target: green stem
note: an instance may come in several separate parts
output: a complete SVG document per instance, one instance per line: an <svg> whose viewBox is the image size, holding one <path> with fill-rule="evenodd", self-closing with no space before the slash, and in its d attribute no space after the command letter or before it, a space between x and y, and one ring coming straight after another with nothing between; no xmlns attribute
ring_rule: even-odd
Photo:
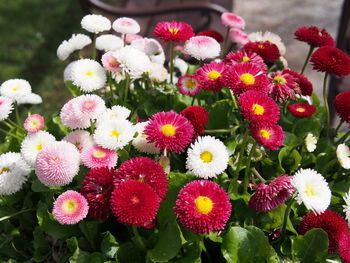
<svg viewBox="0 0 350 263"><path fill-rule="evenodd" d="M126 73L126 80L124 94L124 105L128 104L127 103L127 100L128 94L130 83L130 77L128 73Z"/></svg>
<svg viewBox="0 0 350 263"><path fill-rule="evenodd" d="M90 125L91 135L95 134L94 133L94 124L91 118L90 120Z"/></svg>
<svg viewBox="0 0 350 263"><path fill-rule="evenodd" d="M350 133L350 129L346 134L341 137L336 143L336 145L338 145L346 141L346 139L349 137Z"/></svg>
<svg viewBox="0 0 350 263"><path fill-rule="evenodd" d="M195 105L194 104L194 102L196 98L195 94L192 99L191 106Z"/></svg>
<svg viewBox="0 0 350 263"><path fill-rule="evenodd" d="M245 170L245 172L243 184L243 193L246 194L248 193L249 176L250 170L251 160L254 150L255 152L256 147L256 143L254 140L253 147L251 149L248 157L248 161L247 166Z"/></svg>
<svg viewBox="0 0 350 263"><path fill-rule="evenodd" d="M146 246L143 241L140 235L136 226L132 226L132 229L135 236L135 238L138 243L138 244L142 249L142 250L146 251L147 250Z"/></svg>
<svg viewBox="0 0 350 263"><path fill-rule="evenodd" d="M251 169L251 170L255 177L256 177L263 183L267 182L266 181L254 167L252 168Z"/></svg>
<svg viewBox="0 0 350 263"><path fill-rule="evenodd" d="M127 43L126 42L126 35L128 34L124 34L123 37L124 43L124 47L125 47Z"/></svg>
<svg viewBox="0 0 350 263"><path fill-rule="evenodd" d="M170 42L170 83L173 84L173 80L174 64L174 42Z"/></svg>
<svg viewBox="0 0 350 263"><path fill-rule="evenodd" d="M226 53L228 39L230 28L231 27L227 27L227 28L224 40L224 44L221 55L221 58L225 58L224 57Z"/></svg>
<svg viewBox="0 0 350 263"><path fill-rule="evenodd" d="M13 128L17 128L23 131L25 131L25 129L21 126L20 126L15 122L8 118L7 120L7 124L5 120L4 122L8 127Z"/></svg>
<svg viewBox="0 0 350 263"><path fill-rule="evenodd" d="M16 119L18 126L21 127L22 125L19 113L19 108L18 110L19 107L17 103L15 105L15 109Z"/></svg>
<svg viewBox="0 0 350 263"><path fill-rule="evenodd" d="M230 94L231 94L231 98L234 106L234 109L238 109L238 106L236 98L232 91L233 90L229 90Z"/></svg>
<svg viewBox="0 0 350 263"><path fill-rule="evenodd" d="M233 130L231 129L215 129L211 130L205 130L204 133L229 133Z"/></svg>
<svg viewBox="0 0 350 263"><path fill-rule="evenodd" d="M93 34L92 50L92 59L95 60L96 60L96 34Z"/></svg>
<svg viewBox="0 0 350 263"><path fill-rule="evenodd" d="M327 79L328 75L326 72L325 74L323 86L323 93L324 105L326 109L326 134L327 138L329 136L330 126L330 115L328 102L327 97Z"/></svg>
<svg viewBox="0 0 350 263"><path fill-rule="evenodd" d="M11 218L12 217L16 216L20 214L36 210L34 209L25 209L27 210L22 210L20 211L7 216L6 216L0 218L0 222Z"/></svg>
<svg viewBox="0 0 350 263"><path fill-rule="evenodd" d="M0 128L0 131L7 135L9 135L21 141L23 138L18 136L18 135L13 134L9 131L7 131L4 129Z"/></svg>
<svg viewBox="0 0 350 263"><path fill-rule="evenodd" d="M310 46L307 56L301 71L301 74L303 74L305 70L308 63L310 57L314 49L314 46Z"/></svg>
<svg viewBox="0 0 350 263"><path fill-rule="evenodd" d="M293 194L292 198L287 205L284 215L283 223L282 227L281 234L280 242L282 243L284 240L286 232L287 220L288 220L292 205L294 202L294 196Z"/></svg>
<svg viewBox="0 0 350 263"><path fill-rule="evenodd" d="M345 121L340 121L338 125L335 130L335 134L337 134L340 128L344 122Z"/></svg>

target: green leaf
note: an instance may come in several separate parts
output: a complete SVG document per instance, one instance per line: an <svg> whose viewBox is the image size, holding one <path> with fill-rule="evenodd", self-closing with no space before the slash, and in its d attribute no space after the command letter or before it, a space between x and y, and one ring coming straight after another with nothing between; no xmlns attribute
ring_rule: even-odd
<svg viewBox="0 0 350 263"><path fill-rule="evenodd" d="M103 238L101 244L101 251L106 257L111 258L115 258L117 252L119 247L119 245L114 236L108 231L103 233Z"/></svg>
<svg viewBox="0 0 350 263"><path fill-rule="evenodd" d="M136 245L131 242L127 242L120 246L120 247L117 252L117 262L124 263L140 263L145 262L145 255L139 250L138 249Z"/></svg>
<svg viewBox="0 0 350 263"><path fill-rule="evenodd" d="M184 252L180 259L174 259L169 262L176 263L201 263L200 254L201 256L201 250L198 243L196 243L188 242L183 245L182 250Z"/></svg>
<svg viewBox="0 0 350 263"><path fill-rule="evenodd" d="M299 259L303 263L312 263L325 262L327 256L328 250L328 234L321 229L312 229L303 236L297 236L291 237L292 241L292 253L293 259Z"/></svg>
<svg viewBox="0 0 350 263"><path fill-rule="evenodd" d="M295 134L288 132L283 133L285 134L285 138L283 144L286 146L292 147L296 146L302 142L302 138L298 137Z"/></svg>
<svg viewBox="0 0 350 263"><path fill-rule="evenodd" d="M229 128L233 114L232 110L231 101L227 99L223 100L222 100L215 102L209 110L209 121L206 125L206 129L225 129Z"/></svg>
<svg viewBox="0 0 350 263"><path fill-rule="evenodd" d="M59 116L53 116L52 118L52 122L57 125L59 129L62 133L66 135L66 134L70 133L69 132L68 128L64 125L63 124Z"/></svg>
<svg viewBox="0 0 350 263"><path fill-rule="evenodd" d="M105 262L106 258L100 253L97 252L91 253L81 250L78 245L78 242L75 236L66 241L68 247L73 254L69 259L69 263L101 263Z"/></svg>
<svg viewBox="0 0 350 263"><path fill-rule="evenodd" d="M260 213L259 216L258 222L262 223L261 224L261 228L265 230L272 230L278 228L283 225L283 221L285 212L286 206L284 203L277 208L267 213ZM294 228L291 222L289 217L288 216L287 223L287 229L295 234L297 234L297 232Z"/></svg>
<svg viewBox="0 0 350 263"><path fill-rule="evenodd" d="M82 95L81 94L80 88L74 85L72 81L65 81L65 85L71 94L75 97L80 96L78 95Z"/></svg>
<svg viewBox="0 0 350 263"><path fill-rule="evenodd" d="M91 248L95 250L95 245L97 237L99 231L98 229L98 225L101 223L98 221L80 221L78 225L81 231L84 235L90 244Z"/></svg>
<svg viewBox="0 0 350 263"><path fill-rule="evenodd" d="M32 184L31 188L33 192L51 192L50 188L42 184L37 178L33 178L32 183Z"/></svg>
<svg viewBox="0 0 350 263"><path fill-rule="evenodd" d="M309 133L311 133L318 137L320 132L321 126L320 120L309 117L310 118L304 118L299 120L295 122L293 129L294 132L295 130L295 135L301 138L303 138Z"/></svg>
<svg viewBox="0 0 350 263"><path fill-rule="evenodd" d="M280 151L278 155L279 165L278 170L280 173L285 173L286 171L290 172L291 171L297 170L301 162L302 158L298 151L289 147L283 147Z"/></svg>

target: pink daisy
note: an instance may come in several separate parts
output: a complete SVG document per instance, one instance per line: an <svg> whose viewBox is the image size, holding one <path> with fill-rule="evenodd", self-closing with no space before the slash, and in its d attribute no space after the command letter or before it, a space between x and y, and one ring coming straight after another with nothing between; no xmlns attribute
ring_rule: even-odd
<svg viewBox="0 0 350 263"><path fill-rule="evenodd" d="M76 147L79 151L81 153L84 148L92 146L94 143L94 142L89 132L82 130L76 130L66 135L62 140L71 143L76 146Z"/></svg>
<svg viewBox="0 0 350 263"><path fill-rule="evenodd" d="M113 30L114 30L119 33L124 34L137 34L140 30L140 26L137 21L131 18L126 17L122 17L115 20L112 25Z"/></svg>
<svg viewBox="0 0 350 263"><path fill-rule="evenodd" d="M211 62L210 64L205 64L200 68L198 68L195 72L196 75L200 77L201 83L201 87L206 90L211 90L215 92L218 92L224 85L222 76L225 69L226 68L224 63Z"/></svg>
<svg viewBox="0 0 350 263"><path fill-rule="evenodd" d="M100 96L92 94L87 94L89 95L82 95L75 98L72 100L74 101L73 106L74 115L79 119L95 119L100 115L106 110L105 102L104 101Z"/></svg>
<svg viewBox="0 0 350 263"><path fill-rule="evenodd" d="M266 147L272 150L278 150L278 147L282 145L285 137L281 126L277 125L268 124L256 123L251 123L249 126L250 132L251 130L251 135L257 142Z"/></svg>
<svg viewBox="0 0 350 263"><path fill-rule="evenodd" d="M231 28L229 31L229 36L232 42L236 43L241 46L244 46L248 41L249 43L248 35L244 32L236 28Z"/></svg>
<svg viewBox="0 0 350 263"><path fill-rule="evenodd" d="M106 149L100 146L96 145L92 145L92 146L84 148L81 153L81 160L84 165L90 168L106 167L111 168L115 167L117 163L118 157L117 153L114 150Z"/></svg>
<svg viewBox="0 0 350 263"><path fill-rule="evenodd" d="M287 175L282 175L273 180L269 185L261 184L257 185L256 192L252 196L249 201L249 207L256 211L261 212L267 212L275 209L285 202L288 198L295 190L291 183L291 177Z"/></svg>
<svg viewBox="0 0 350 263"><path fill-rule="evenodd" d="M154 143L156 147L162 151L165 149L174 152L179 153L184 151L184 150L192 140L194 134L194 130L190 122L183 116L173 111L168 112L161 112L154 114L150 120L149 124L145 127L145 131L144 133L148 136L147 139L149 142Z"/></svg>
<svg viewBox="0 0 350 263"><path fill-rule="evenodd" d="M87 200L79 193L75 191L69 190L60 195L54 202L53 209L52 213L54 218L61 224L69 224L67 225L75 224L82 220L87 216L89 208Z"/></svg>
<svg viewBox="0 0 350 263"><path fill-rule="evenodd" d="M44 119L45 118L38 114L33 114L26 118L26 119L24 122L24 126L25 130L29 132L30 133L35 133L39 131L43 128L45 124Z"/></svg>
<svg viewBox="0 0 350 263"><path fill-rule="evenodd" d="M143 37L139 35L135 34L126 34L126 43L129 44L130 44L134 41L138 39L142 39Z"/></svg>
<svg viewBox="0 0 350 263"><path fill-rule="evenodd" d="M53 142L44 147L38 154L36 159L35 166L35 172L39 180L45 185L49 187L58 186L63 186L71 183L74 177L78 173L79 169L80 160L80 156L79 152L76 147L72 144L64 141L58 142Z"/></svg>
<svg viewBox="0 0 350 263"><path fill-rule="evenodd" d="M306 103L296 103L298 104L294 104L288 105L288 109L294 116L303 118L304 117L308 117L313 115L316 110L316 108L314 105L310 105Z"/></svg>
<svg viewBox="0 0 350 263"><path fill-rule="evenodd" d="M221 15L221 21L224 26L232 28L244 29L245 27L245 20L241 17L233 13L226 12Z"/></svg>
<svg viewBox="0 0 350 263"><path fill-rule="evenodd" d="M221 49L220 45L214 38L206 36L194 36L187 40L184 47L184 52L188 55L192 56L198 60L213 59L219 56Z"/></svg>
<svg viewBox="0 0 350 263"><path fill-rule="evenodd" d="M110 51L103 55L101 59L103 67L108 70L112 72L120 72L122 69L121 65L118 61L114 56L114 52Z"/></svg>
<svg viewBox="0 0 350 263"><path fill-rule="evenodd" d="M91 123L89 118L85 117L86 118L78 118L74 113L73 109L74 99L73 99L69 101L62 107L60 114L60 118L63 124L64 125L72 129L80 128L83 129L90 127Z"/></svg>
<svg viewBox="0 0 350 263"><path fill-rule="evenodd" d="M269 91L268 93L271 98L278 102L285 102L289 100L296 100L296 94L301 94L301 90L296 82L296 78L294 77L286 71L277 71L279 72L272 73L271 76L271 82L269 87Z"/></svg>
<svg viewBox="0 0 350 263"><path fill-rule="evenodd" d="M214 231L224 229L225 225L231 214L231 205L230 200L225 190L215 183L207 180L197 180L189 183L182 188L177 197L175 210L179 220L185 228L189 229L198 234L205 234Z"/></svg>
<svg viewBox="0 0 350 263"><path fill-rule="evenodd" d="M228 53L224 59L222 61L228 65L234 65L242 63L251 63L256 65L265 73L267 73L267 65L265 64L263 59L257 54L251 51L238 50L240 51L232 52Z"/></svg>
<svg viewBox="0 0 350 263"><path fill-rule="evenodd" d="M344 262L345 263L350 263L350 234L347 232L343 232L340 237L339 239L338 248L338 253Z"/></svg>
<svg viewBox="0 0 350 263"><path fill-rule="evenodd" d="M156 24L154 31L154 36L159 38L163 40L165 42L171 41L172 42L184 42L194 36L193 30L191 26L189 24L182 22L173 21L171 22L160 22Z"/></svg>
<svg viewBox="0 0 350 263"><path fill-rule="evenodd" d="M178 78L178 88L180 93L184 95L189 95L193 96L197 94L201 91L200 78L196 75L184 75Z"/></svg>

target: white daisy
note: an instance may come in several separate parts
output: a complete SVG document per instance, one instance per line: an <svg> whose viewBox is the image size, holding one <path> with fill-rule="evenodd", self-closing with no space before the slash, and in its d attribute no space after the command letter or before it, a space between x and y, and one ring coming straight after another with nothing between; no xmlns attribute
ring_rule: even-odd
<svg viewBox="0 0 350 263"><path fill-rule="evenodd" d="M229 157L226 147L222 142L214 137L210 136L204 136L202 137L198 137L196 141L192 143L187 152L186 168L192 172L195 176L206 179L215 177L223 172L227 168Z"/></svg>
<svg viewBox="0 0 350 263"><path fill-rule="evenodd" d="M112 26L115 31L122 34L137 34L139 31L140 33L140 26L136 20L130 18L124 17L122 17L117 19L113 22Z"/></svg>
<svg viewBox="0 0 350 263"><path fill-rule="evenodd" d="M151 154L159 154L159 149L155 147L155 144L147 141L147 135L144 134L144 130L145 126L147 126L149 122L147 121L145 122L141 122L136 124L135 126L137 133L137 137L133 139L132 144L138 151Z"/></svg>
<svg viewBox="0 0 350 263"><path fill-rule="evenodd" d="M73 34L69 40L68 41L71 46L74 52L76 50L80 50L82 49L86 46L92 43L92 41L90 37L84 34Z"/></svg>
<svg viewBox="0 0 350 263"><path fill-rule="evenodd" d="M101 146L108 149L115 150L122 148L126 145L132 140L135 133L135 128L133 124L127 120L121 119L114 119L110 121L100 124L96 129L93 137L96 143Z"/></svg>
<svg viewBox="0 0 350 263"><path fill-rule="evenodd" d="M23 79L11 79L2 83L0 87L0 95L10 98L17 101L20 98L28 95L31 94L31 87L28 81L27 81Z"/></svg>
<svg viewBox="0 0 350 263"><path fill-rule="evenodd" d="M146 55L151 56L160 54L161 50L160 50L161 48L156 40L148 38L140 38L142 39L138 39L132 42L130 46L139 50L145 53Z"/></svg>
<svg viewBox="0 0 350 263"><path fill-rule="evenodd" d="M304 203L305 207L313 211L314 213L319 214L323 212L327 209L330 204L331 198L331 192L327 183L323 176L316 171L312 169L300 169L294 176L291 183L296 189L298 193L296 199L299 204Z"/></svg>
<svg viewBox="0 0 350 263"><path fill-rule="evenodd" d="M91 14L84 16L82 20L81 21L81 27L89 32L94 33L96 34L101 32L110 30L111 28L111 23L109 19L101 15Z"/></svg>
<svg viewBox="0 0 350 263"><path fill-rule="evenodd" d="M123 47L124 44L122 39L120 37L110 34L105 34L96 38L96 49L105 51L106 52L111 51L115 51L122 47Z"/></svg>
<svg viewBox="0 0 350 263"><path fill-rule="evenodd" d="M8 118L8 117L13 110L14 109L12 100L10 98L2 96L0 96L0 121L2 121Z"/></svg>
<svg viewBox="0 0 350 263"><path fill-rule="evenodd" d="M286 48L280 37L277 34L267 31L263 33L260 31L256 32L255 32L248 35L249 41L253 42L264 41L268 41L274 44L278 47L279 50L281 55L284 55L286 51Z"/></svg>
<svg viewBox="0 0 350 263"><path fill-rule="evenodd" d="M73 50L71 45L68 41L64 40L58 47L56 53L58 58L63 61L67 59L69 56L74 50Z"/></svg>
<svg viewBox="0 0 350 263"><path fill-rule="evenodd" d="M108 122L115 119L127 119L129 116L131 112L129 109L123 106L119 105L114 105L116 106L111 106L113 107L109 109L105 109L105 111L99 116L98 116L96 124L98 126L106 122Z"/></svg>
<svg viewBox="0 0 350 263"><path fill-rule="evenodd" d="M105 105L105 101L99 96L94 94L88 94L86 95L82 95L77 97L72 100L73 101L72 108L74 114L77 119L95 119L103 113L106 109Z"/></svg>
<svg viewBox="0 0 350 263"><path fill-rule="evenodd" d="M179 69L179 70L181 74L181 75L185 75L186 74L188 69L188 65L184 60L179 58L175 58L174 63L174 67L178 69Z"/></svg>
<svg viewBox="0 0 350 263"><path fill-rule="evenodd" d="M91 92L103 88L106 82L106 76L105 69L97 62L93 60L89 59L82 59L77 61L72 65L70 74L74 85L79 86L82 91L87 92Z"/></svg>
<svg viewBox="0 0 350 263"><path fill-rule="evenodd" d="M163 51L159 54L158 55L154 55L150 56L150 58L151 62L159 64L164 65L165 61L165 55Z"/></svg>
<svg viewBox="0 0 350 263"><path fill-rule="evenodd" d="M150 65L150 69L148 73L151 80L155 82L162 82L168 79L169 74L168 73L168 72L164 66L160 64L156 63L151 63Z"/></svg>
<svg viewBox="0 0 350 263"><path fill-rule="evenodd" d="M74 61L70 63L65 67L63 74L63 78L64 82L68 81L72 81L72 69L73 65L78 61Z"/></svg>
<svg viewBox="0 0 350 263"><path fill-rule="evenodd" d="M312 152L316 149L317 145L317 139L312 133L308 133L304 140L304 143L306 148L308 152Z"/></svg>
<svg viewBox="0 0 350 263"><path fill-rule="evenodd" d="M33 93L28 94L30 95L26 95L18 98L17 100L17 104L38 104L42 103L42 97L40 95Z"/></svg>
<svg viewBox="0 0 350 263"><path fill-rule="evenodd" d="M81 153L84 148L94 145L94 142L92 137L91 137L89 132L82 130L76 130L66 135L62 140L65 141L69 142L76 146L80 153Z"/></svg>
<svg viewBox="0 0 350 263"><path fill-rule="evenodd" d="M45 131L39 131L36 133L32 134L28 134L23 140L21 144L21 153L24 159L30 166L34 166L36 159L38 153L46 146L51 143L56 141L54 136L49 133Z"/></svg>
<svg viewBox="0 0 350 263"><path fill-rule="evenodd" d="M349 225L350 225L350 189L349 192L345 195L344 199L345 203L345 205L343 205L344 210L343 210L345 214L346 220L347 220Z"/></svg>
<svg viewBox="0 0 350 263"><path fill-rule="evenodd" d="M184 48L184 52L189 55L199 60L212 59L218 56L219 56L221 49L220 44L213 38L206 36L194 36L185 42Z"/></svg>
<svg viewBox="0 0 350 263"><path fill-rule="evenodd" d="M0 155L0 195L10 195L20 190L22 186L26 181L30 172L30 169L19 153L8 152Z"/></svg>
<svg viewBox="0 0 350 263"><path fill-rule="evenodd" d="M348 146L345 144L339 144L336 151L337 158L341 166L345 169L350 169L350 151L349 146Z"/></svg>

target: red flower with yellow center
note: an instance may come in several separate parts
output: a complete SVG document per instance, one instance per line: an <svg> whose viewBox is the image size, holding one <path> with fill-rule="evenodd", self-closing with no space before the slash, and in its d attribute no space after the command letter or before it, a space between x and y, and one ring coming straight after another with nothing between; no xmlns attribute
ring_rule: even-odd
<svg viewBox="0 0 350 263"><path fill-rule="evenodd" d="M195 74L200 78L201 82L201 87L206 90L211 90L215 92L218 92L224 85L224 81L222 77L223 72L224 74L225 68L226 68L224 63L220 63L212 62L210 64L206 64L202 67L196 70Z"/></svg>
<svg viewBox="0 0 350 263"><path fill-rule="evenodd" d="M271 76L269 91L268 93L271 98L278 102L285 102L289 100L295 100L296 98L296 94L300 94L301 92L299 87L296 82L296 78L289 74L288 72L284 71L277 71L279 72L272 73Z"/></svg>
<svg viewBox="0 0 350 263"><path fill-rule="evenodd" d="M334 47L335 45L335 41L325 29L320 29L314 26L309 27L303 26L297 29L295 33L296 39L300 41L305 42L314 47L330 46Z"/></svg>
<svg viewBox="0 0 350 263"><path fill-rule="evenodd" d="M274 44L269 41L260 41L256 42L249 42L243 46L243 50L247 52L250 51L255 53L259 55L265 61L271 62L275 61L280 57L280 53L278 47Z"/></svg>
<svg viewBox="0 0 350 263"><path fill-rule="evenodd" d="M294 116L303 118L304 117L308 117L312 115L313 115L316 110L316 108L314 105L310 105L306 103L297 103L299 104L294 104L288 105L288 109Z"/></svg>
<svg viewBox="0 0 350 263"><path fill-rule="evenodd" d="M278 147L282 145L285 137L281 126L277 125L260 123L250 123L249 128L251 132L251 136L260 144L272 150L278 150Z"/></svg>
<svg viewBox="0 0 350 263"><path fill-rule="evenodd" d="M190 38L194 35L192 27L188 24L183 22L172 21L172 22L158 22L154 30L154 35L155 37L159 37L161 39L165 42L171 41L172 42L184 42Z"/></svg>

